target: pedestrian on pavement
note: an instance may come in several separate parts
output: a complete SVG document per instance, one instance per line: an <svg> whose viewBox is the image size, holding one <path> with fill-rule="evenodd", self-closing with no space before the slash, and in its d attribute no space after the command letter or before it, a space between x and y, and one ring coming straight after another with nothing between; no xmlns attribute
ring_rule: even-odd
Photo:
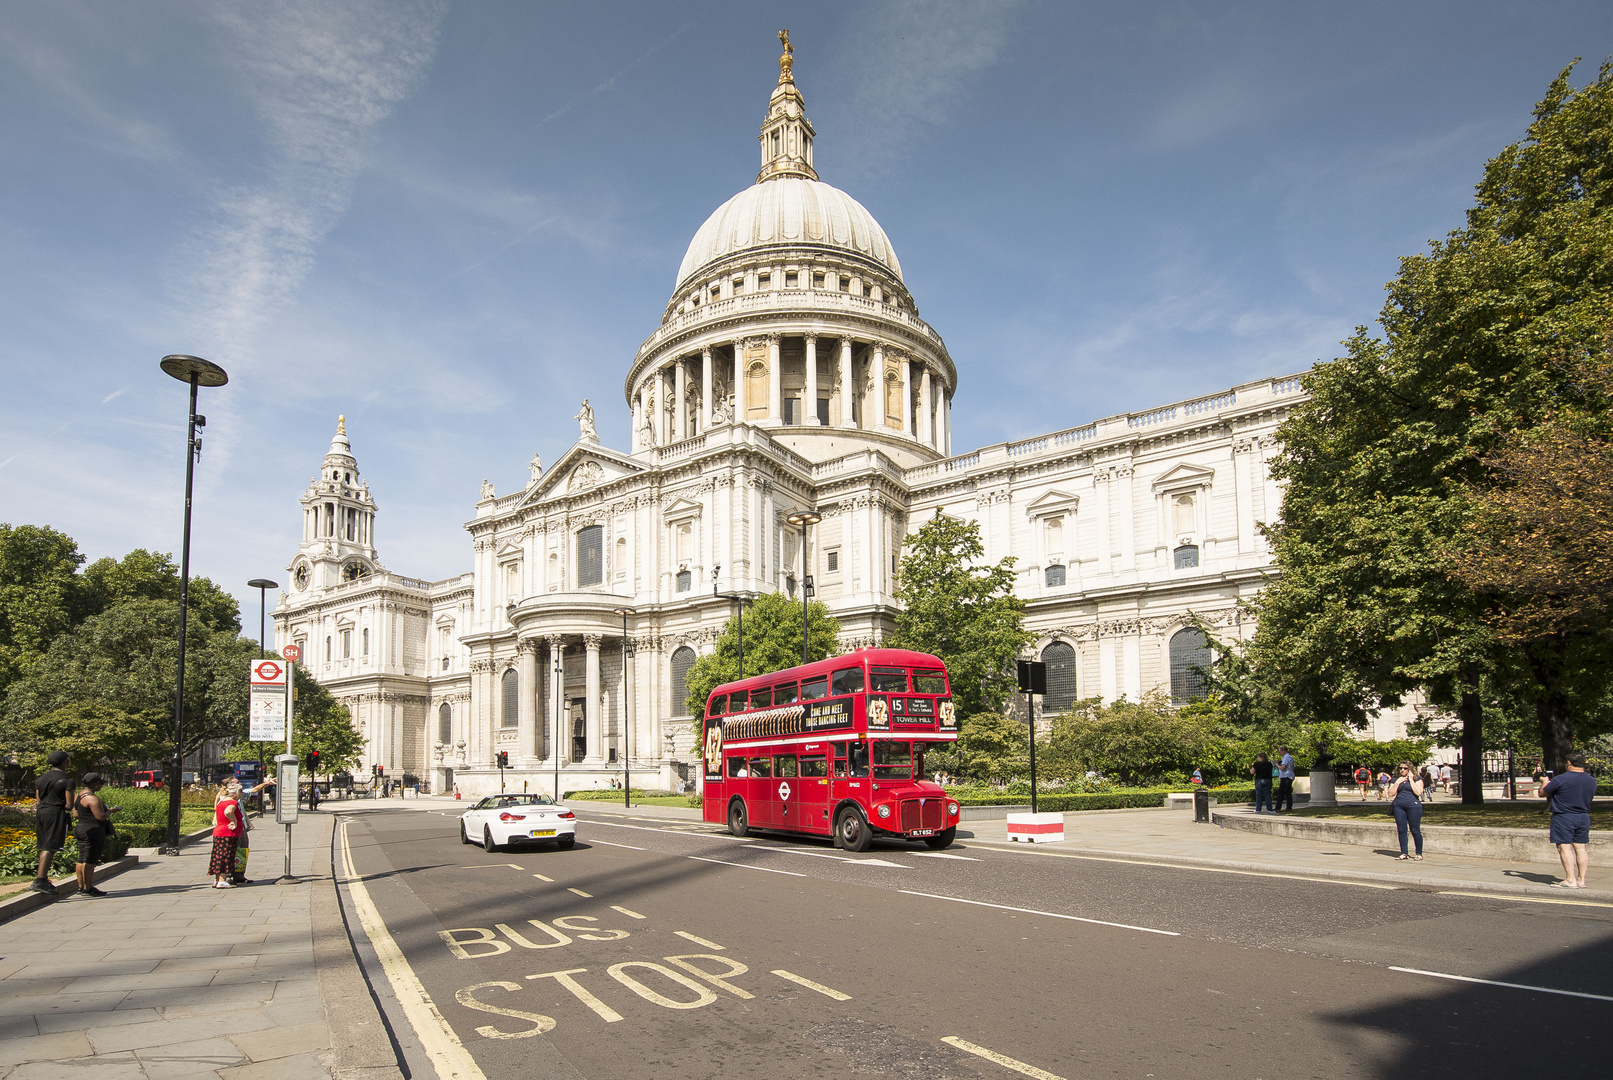
<svg viewBox="0 0 1613 1080"><path fill-rule="evenodd" d="M1361 765L1355 770L1354 778L1358 786L1361 801L1367 801L1367 794L1372 782L1372 772L1367 766Z"/></svg>
<svg viewBox="0 0 1613 1080"><path fill-rule="evenodd" d="M1433 778L1430 772L1429 767L1424 765L1419 772L1419 778L1423 786L1422 795L1423 802L1432 802L1435 785Z"/></svg>
<svg viewBox="0 0 1613 1080"><path fill-rule="evenodd" d="M1400 853L1397 857L1397 861L1423 861L1423 840L1420 827L1423 813L1421 798L1424 781L1414 772L1410 762L1401 762L1397 769L1398 775L1389 788L1392 812L1396 822ZM1408 854L1407 830L1415 840L1415 856Z"/></svg>
<svg viewBox="0 0 1613 1080"><path fill-rule="evenodd" d="M1294 759L1286 746L1279 746L1280 759L1277 765L1278 787L1273 809L1273 813L1293 810L1293 787L1296 773Z"/></svg>
<svg viewBox="0 0 1613 1080"><path fill-rule="evenodd" d="M1272 810L1272 789L1273 767L1266 754L1261 751L1249 769L1255 783L1255 813Z"/></svg>
<svg viewBox="0 0 1613 1080"><path fill-rule="evenodd" d="M1392 782L1392 778L1387 771L1381 771L1377 776L1378 796L1379 801L1383 801L1388 798L1389 788Z"/></svg>
<svg viewBox="0 0 1613 1080"><path fill-rule="evenodd" d="M1597 788L1597 780L1586 772L1585 754L1575 752L1566 757L1567 771L1554 777L1539 789L1539 796L1549 799L1550 819L1550 840L1557 847L1565 874L1565 880L1554 887L1582 889L1586 887L1590 820L1589 813Z"/></svg>
<svg viewBox="0 0 1613 1080"><path fill-rule="evenodd" d="M1451 766L1448 762L1440 766L1439 772L1441 789L1446 793L1450 793L1453 775L1453 771Z"/></svg>
<svg viewBox="0 0 1613 1080"><path fill-rule="evenodd" d="M220 787L215 802L215 824L213 832L213 845L208 871L214 878L214 888L225 889L235 887L231 879L234 872L236 846L239 838L245 830L240 804L241 785L232 779Z"/></svg>
<svg viewBox="0 0 1613 1080"><path fill-rule="evenodd" d="M78 794L74 801L77 818L74 829L78 852L75 870L78 886L78 895L89 897L100 897L108 895L94 886L95 867L101 862L106 841L114 831L109 809L97 793L106 784L101 774L92 771L83 775L81 782L86 790Z"/></svg>
<svg viewBox="0 0 1613 1080"><path fill-rule="evenodd" d="M28 886L32 891L54 892L48 871L55 854L65 846L68 823L68 801L75 786L64 770L71 760L67 751L56 750L51 752L46 759L51 768L36 780L36 834L38 850L38 867L35 880Z"/></svg>

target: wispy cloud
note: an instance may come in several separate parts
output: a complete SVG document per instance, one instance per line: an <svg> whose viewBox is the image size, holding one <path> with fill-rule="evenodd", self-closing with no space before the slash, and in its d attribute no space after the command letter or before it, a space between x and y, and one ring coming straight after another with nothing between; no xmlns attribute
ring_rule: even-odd
<svg viewBox="0 0 1613 1080"><path fill-rule="evenodd" d="M670 45L700 20L689 20L671 34L646 50L633 60L619 69L609 77L588 90L577 93L534 123L521 134L528 136L570 112L578 105L590 98L595 97L614 89L622 77L641 66L652 57Z"/></svg>
<svg viewBox="0 0 1613 1080"><path fill-rule="evenodd" d="M842 110L836 118L845 128L835 132L834 140L845 145L845 154L834 154L843 173L875 172L903 156L915 142L949 117L967 91L969 76L996 63L1006 48L1019 0L903 0L865 6L846 28L839 61L830 78L848 89L839 96Z"/></svg>
<svg viewBox="0 0 1613 1080"><path fill-rule="evenodd" d="M105 405L117 398L123 395L129 390L129 386L126 385L108 394L101 399L100 404Z"/></svg>
<svg viewBox="0 0 1613 1080"><path fill-rule="evenodd" d="M270 154L263 181L220 193L212 226L196 242L194 278L185 285L202 298L194 316L199 336L235 360L249 357L254 333L293 296L314 261L320 243L344 213L376 128L419 82L430 65L445 5L438 0L353 0L340 4L311 0L275 0L269 3L236 2L213 10L224 48L266 127Z"/></svg>

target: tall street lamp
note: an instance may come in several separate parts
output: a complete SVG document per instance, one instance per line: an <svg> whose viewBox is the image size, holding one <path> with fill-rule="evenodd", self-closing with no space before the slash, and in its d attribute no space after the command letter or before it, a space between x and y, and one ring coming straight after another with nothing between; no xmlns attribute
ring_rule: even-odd
<svg viewBox="0 0 1613 1080"><path fill-rule="evenodd" d="M622 695L624 738L624 807L630 807L630 777L631 731L629 718L628 679L628 665L632 650L627 631L627 617L636 613L634 608L618 607L613 611L622 617L622 642L623 668L622 679L623 691Z"/></svg>
<svg viewBox="0 0 1613 1080"><path fill-rule="evenodd" d="M266 652L266 589L271 588L278 588L278 583L267 579L259 578L250 580L247 584L249 588L258 588L260 592L260 659L264 659ZM263 753L262 742L257 743L259 771L258 784L263 783ZM259 815L263 813L264 796L261 789L257 793L258 809ZM288 685L288 695L291 690ZM292 677L288 675L288 680Z"/></svg>
<svg viewBox="0 0 1613 1080"><path fill-rule="evenodd" d="M205 417L197 415L198 386L219 387L227 384L228 376L220 366L201 358L182 354L164 356L159 364L164 372L189 385L189 401L183 529L175 710L173 771L169 784L167 854L178 856L183 756L183 716L188 604L189 567L194 465L200 454L201 442L197 435L197 427L205 427Z"/></svg>
<svg viewBox="0 0 1613 1080"><path fill-rule="evenodd" d="M803 632L802 661L803 665L808 663L808 647L809 643L808 622L808 601L813 592L813 578L808 572L810 566L807 555L808 531L811 525L821 522L822 516L814 510L801 510L790 513L785 519L789 524L799 527L802 532L802 625Z"/></svg>
<svg viewBox="0 0 1613 1080"><path fill-rule="evenodd" d="M718 564L713 566L712 573L714 598L730 600L736 604L737 635L739 670L737 678L741 680L745 678L743 662L743 603L745 599L744 595L737 592L724 594L719 592L717 582L720 571L722 565Z"/></svg>

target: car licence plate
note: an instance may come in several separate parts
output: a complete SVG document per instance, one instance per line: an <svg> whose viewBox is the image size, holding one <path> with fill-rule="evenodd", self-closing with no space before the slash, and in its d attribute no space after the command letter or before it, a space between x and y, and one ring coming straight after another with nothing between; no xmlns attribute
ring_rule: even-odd
<svg viewBox="0 0 1613 1080"><path fill-rule="evenodd" d="M934 835L935 830L930 829L911 830L908 835L916 837L921 837Z"/></svg>
<svg viewBox="0 0 1613 1080"><path fill-rule="evenodd" d="M555 835L555 829L535 829L530 832L531 837L543 837Z"/></svg>

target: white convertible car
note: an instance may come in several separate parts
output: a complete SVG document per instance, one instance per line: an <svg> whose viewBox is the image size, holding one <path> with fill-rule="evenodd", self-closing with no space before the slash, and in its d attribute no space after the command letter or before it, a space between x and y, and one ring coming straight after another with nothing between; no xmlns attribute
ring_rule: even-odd
<svg viewBox="0 0 1613 1080"><path fill-rule="evenodd" d="M461 816L461 840L467 844L480 843L486 851L493 852L506 845L555 843L562 848L571 848L575 842L576 814L546 797L532 794L506 794L483 798Z"/></svg>

